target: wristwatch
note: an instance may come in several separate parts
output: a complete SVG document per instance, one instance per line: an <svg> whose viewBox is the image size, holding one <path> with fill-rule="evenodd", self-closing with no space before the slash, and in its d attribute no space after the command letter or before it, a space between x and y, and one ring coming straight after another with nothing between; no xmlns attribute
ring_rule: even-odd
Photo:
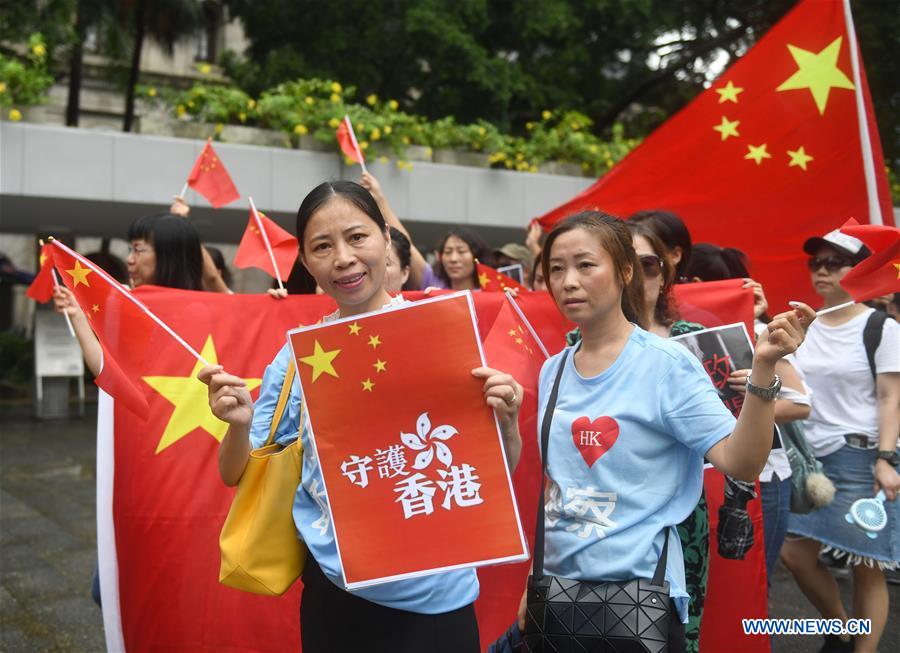
<svg viewBox="0 0 900 653"><path fill-rule="evenodd" d="M779 376L776 374L771 385L766 388L752 384L751 377L748 373L746 384L746 391L765 400L775 400L782 386L782 382Z"/></svg>
<svg viewBox="0 0 900 653"><path fill-rule="evenodd" d="M900 462L900 456L896 451L878 450L876 458L886 460L890 466L897 467Z"/></svg>

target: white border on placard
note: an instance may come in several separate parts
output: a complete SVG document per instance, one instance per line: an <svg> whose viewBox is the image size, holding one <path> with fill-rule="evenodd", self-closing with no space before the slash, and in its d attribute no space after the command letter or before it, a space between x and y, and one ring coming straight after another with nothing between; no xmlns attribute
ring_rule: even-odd
<svg viewBox="0 0 900 653"><path fill-rule="evenodd" d="M511 505L516 518L522 553L504 557L469 562L350 583L347 582L339 541L330 499L328 501L328 509L344 585L347 590L359 589L395 581L427 576L460 569L523 561L529 558L527 543L522 525L502 437L496 413L493 413L494 421L510 495ZM380 315L388 312L413 309L429 303L454 299L465 295L473 329L472 334L477 345L482 366L487 366L482 345L478 333L474 302L471 291L466 290L412 302L406 301L402 304L317 324L288 330L286 334L294 361L298 360L291 338L291 334L306 332L343 323L353 322L375 315ZM317 461L317 465L321 466L315 441L312 410L307 403L305 412L308 420L309 434ZM301 398L305 397L299 372L299 365L295 365L296 382L300 384ZM322 475L323 487L327 500L328 496L326 476L323 469Z"/></svg>
<svg viewBox="0 0 900 653"><path fill-rule="evenodd" d="M520 263L516 263L496 268L496 271L509 277L518 283L525 285L525 273L524 266ZM515 279L513 276L508 274L509 271L513 271L515 268L519 268L519 273L520 279Z"/></svg>

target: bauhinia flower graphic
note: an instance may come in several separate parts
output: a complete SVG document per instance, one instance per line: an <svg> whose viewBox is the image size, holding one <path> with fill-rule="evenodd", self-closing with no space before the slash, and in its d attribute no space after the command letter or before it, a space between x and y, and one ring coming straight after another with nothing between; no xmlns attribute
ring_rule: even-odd
<svg viewBox="0 0 900 653"><path fill-rule="evenodd" d="M412 466L416 469L420 470L429 466L436 455L439 461L448 467L452 464L452 452L445 442L458 433L457 429L449 425L438 426L432 430L431 422L426 411L418 417L416 426L417 434L401 433L401 441L412 450L419 451Z"/></svg>

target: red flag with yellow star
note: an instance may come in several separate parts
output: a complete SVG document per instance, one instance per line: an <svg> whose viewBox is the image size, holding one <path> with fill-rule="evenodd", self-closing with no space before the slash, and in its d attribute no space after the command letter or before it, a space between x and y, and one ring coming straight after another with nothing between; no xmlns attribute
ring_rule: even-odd
<svg viewBox="0 0 900 653"><path fill-rule="evenodd" d="M486 291L497 291L501 292L510 289L514 289L520 292L527 292L529 289L508 276L499 272L495 269L478 262L476 264L479 283L481 290Z"/></svg>
<svg viewBox="0 0 900 653"><path fill-rule="evenodd" d="M841 228L841 232L859 239L865 244L872 253L865 259L848 272L840 282L841 286L859 303L883 295L900 292L900 230L893 227L877 225L860 225L856 220L851 218Z"/></svg>
<svg viewBox="0 0 900 653"><path fill-rule="evenodd" d="M582 210L598 209L623 217L641 209L666 209L681 215L695 240L743 249L752 261L754 278L763 283L771 306L778 312L790 299L814 300L801 246L808 237L828 232L853 215L872 224L894 224L879 138L862 61L858 50L848 1L803 0L702 94L653 133L621 163L582 193L539 219L545 230L564 217Z"/></svg>
<svg viewBox="0 0 900 653"><path fill-rule="evenodd" d="M349 589L456 568L527 559L525 540L513 497L511 480L493 411L484 403L483 380L473 377L470 371L484 365L475 327L471 294L441 296L376 313L295 330L289 334L326 490L344 577ZM460 537L460 533L478 533L478 538Z"/></svg>
<svg viewBox="0 0 900 653"><path fill-rule="evenodd" d="M271 250L271 256L267 248L257 221L251 209L248 224L241 240L233 262L236 267L240 268L255 267L263 270L271 276L286 281L290 275L299 252L299 246L297 238L292 235L262 213L258 212L259 220L265 231ZM278 270L273 269L273 256Z"/></svg>
<svg viewBox="0 0 900 653"><path fill-rule="evenodd" d="M345 116L339 125L336 131L336 139L344 155L352 162L360 163L364 168L365 164L365 158L358 144L349 116Z"/></svg>
<svg viewBox="0 0 900 653"><path fill-rule="evenodd" d="M53 270L51 244L47 243L42 246L39 258L40 269L26 292L27 296L36 301L42 303L48 302L52 297L55 284L53 277Z"/></svg>
<svg viewBox="0 0 900 653"><path fill-rule="evenodd" d="M105 629L109 650L211 653L225 650L271 653L300 649L298 606L302 583L298 583L282 597L259 596L229 588L217 582L220 562L219 535L235 490L222 484L217 465L218 447L228 428L209 411L206 386L195 378L201 366L170 338L154 340L153 355L125 361L129 376L142 385L150 409L148 420L140 420L116 401L112 407L105 396L101 401L98 422L98 536ZM244 379L255 400L266 367L285 344L285 331L300 324L314 323L334 309L334 301L324 296L305 296L276 300L265 295L242 295L176 290L151 286L138 288L134 294L208 361Z"/></svg>
<svg viewBox="0 0 900 653"><path fill-rule="evenodd" d="M529 545L533 544L538 496L541 488L541 463L537 435L538 381L541 368L547 357L543 345L532 331L532 326L514 307L515 300L506 296L495 320L483 342L486 361L490 367L512 375L523 387L524 395L519 417L519 428L522 440L521 457L512 478L519 512ZM488 642L493 641L515 621L523 589L522 580L530 573L528 560L521 563L480 568L478 572L481 588L475 607L481 633L489 637ZM548 308L555 312L560 324L563 319L553 306Z"/></svg>
<svg viewBox="0 0 900 653"><path fill-rule="evenodd" d="M147 355L154 336L160 329L147 314L140 303L129 296L129 291L96 265L70 249L55 239L50 243L53 262L63 283L70 290L87 318L99 342L103 352L102 370L95 380L96 384L119 401L136 415L145 418L148 413L148 405L138 380L130 377L125 371L130 367L127 362Z"/></svg>
<svg viewBox="0 0 900 653"><path fill-rule="evenodd" d="M188 185L207 199L214 208L219 208L239 199L240 195L224 165L213 148L210 140L208 140L191 170L188 180Z"/></svg>

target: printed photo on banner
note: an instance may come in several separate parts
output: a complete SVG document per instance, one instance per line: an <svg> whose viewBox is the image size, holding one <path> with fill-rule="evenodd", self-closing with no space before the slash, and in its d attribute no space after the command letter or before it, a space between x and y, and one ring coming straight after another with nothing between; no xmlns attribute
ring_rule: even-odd
<svg viewBox="0 0 900 653"><path fill-rule="evenodd" d="M524 274L524 269L522 264L513 264L496 268L498 272L509 277L518 283L523 284L525 283Z"/></svg>
<svg viewBox="0 0 900 653"><path fill-rule="evenodd" d="M678 341L693 353L704 367L723 402L736 417L740 414L741 407L744 399L743 395L732 390L726 381L733 370L750 369L753 357L753 346L744 323L736 323L672 337L672 341Z"/></svg>
<svg viewBox="0 0 900 653"><path fill-rule="evenodd" d="M483 382L470 373L486 364L477 333L472 295L468 292L447 295L369 314L293 330L288 332L311 429L311 436L323 474L324 488L346 586L350 589L459 568L526 560L527 547L516 504L498 425L492 410L484 404Z"/></svg>

